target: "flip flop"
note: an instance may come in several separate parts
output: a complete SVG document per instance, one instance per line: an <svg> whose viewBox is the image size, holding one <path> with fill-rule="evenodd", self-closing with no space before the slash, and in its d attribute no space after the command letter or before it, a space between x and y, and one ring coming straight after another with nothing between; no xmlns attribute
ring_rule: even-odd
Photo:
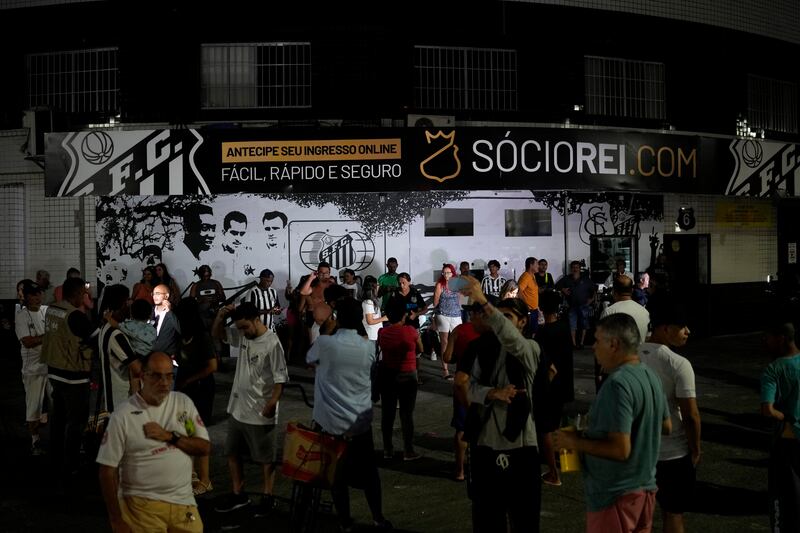
<svg viewBox="0 0 800 533"><path fill-rule="evenodd" d="M547 478L547 473L541 475L542 482L548 485L557 486L561 486L562 484L561 480L557 479L556 481L552 481Z"/></svg>

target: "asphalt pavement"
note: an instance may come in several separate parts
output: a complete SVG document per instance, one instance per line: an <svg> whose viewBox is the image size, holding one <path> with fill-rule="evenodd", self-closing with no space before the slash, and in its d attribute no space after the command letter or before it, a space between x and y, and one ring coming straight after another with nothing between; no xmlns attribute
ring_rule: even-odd
<svg viewBox="0 0 800 533"><path fill-rule="evenodd" d="M742 335L693 340L680 352L691 360L697 376L698 402L702 417L702 456L693 511L686 515L687 530L713 532L769 531L766 491L769 423L758 414L759 375L770 360L762 348L760 334ZM451 383L441 378L440 363L423 359L421 373L424 382L419 391L415 413L415 446L423 458L405 463L399 455L392 462L380 458L384 513L399 532L462 532L471 531L470 506L464 483L452 481ZM65 494L56 490L48 473L46 457L29 455L29 439L24 424L24 394L19 374L19 358L7 341L0 358L0 532L58 531L109 531L105 509L91 468L74 491ZM225 411L236 360L224 359L216 378L217 386L213 420L208 424L212 442L211 466L213 491L197 499L206 531L287 531L293 482L279 473L276 480L277 508L266 518L256 518L248 507L224 515L213 510L215 501L231 489L223 448L227 415ZM580 473L564 473L562 487L542 486L541 531L577 532L584 531L584 500ZM279 409L282 428L288 420L311 421L311 410L303 401L301 387L313 401L313 373L299 366L289 366L293 385L286 390ZM575 401L566 407L566 416L586 412L594 397L593 356L589 348L575 353ZM370 517L362 492L351 491L352 511L360 531L370 531ZM316 531L336 531L329 493L322 492ZM260 485L260 469L253 465L246 465L246 489L255 492ZM381 447L379 422L381 405L375 406L374 436L378 455ZM398 416L395 428L395 449L402 449ZM657 510L655 531L662 531Z"/></svg>

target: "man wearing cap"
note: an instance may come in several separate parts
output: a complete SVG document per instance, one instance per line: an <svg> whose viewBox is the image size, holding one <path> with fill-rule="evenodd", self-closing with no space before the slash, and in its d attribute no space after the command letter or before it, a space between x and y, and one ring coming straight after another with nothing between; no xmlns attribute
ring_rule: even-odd
<svg viewBox="0 0 800 533"><path fill-rule="evenodd" d="M448 364L456 364L456 372L454 376L453 414L450 425L455 429L454 441L455 467L453 477L454 481L465 481L465 465L467 442L464 438L467 410L469 406L469 382L478 346L471 343L484 335L489 336L496 342L495 336L489 327L483 322L483 306L476 302L462 307L469 313L469 320L457 326L449 336L447 346L443 354L443 361ZM486 294L487 300L495 306L499 299L493 295Z"/></svg>
<svg viewBox="0 0 800 533"><path fill-rule="evenodd" d="M460 276L469 284L462 292L482 307L484 323L492 330L498 342L478 353L472 369L470 383L470 401L482 407L481 422L472 446L470 483L472 499L474 530L482 532L505 531L509 520L513 531L538 531L541 499L541 477L532 473L540 470L532 402L533 382L541 352L536 342L522 335L529 318L529 307L520 299L505 299L495 306L488 302L477 279L470 276Z"/></svg>
<svg viewBox="0 0 800 533"><path fill-rule="evenodd" d="M664 393L658 375L640 360L638 350L640 344L638 328L633 318L626 314L617 313L600 320L597 325L594 346L595 356L609 376L605 385L601 388L589 413L589 426L582 436L573 431L558 430L553 433L553 444L556 449L574 450L583 455L584 492L587 503L587 533L650 531L655 503L656 481L655 477L661 433L670 434L671 421Z"/></svg>
<svg viewBox="0 0 800 533"><path fill-rule="evenodd" d="M696 399L695 378L692 366L687 359L671 350L686 345L690 333L683 310L674 302L666 301L653 311L651 322L653 329L650 339L639 347L639 359L658 374L667 400L673 430L671 434L662 437L656 473L657 489L656 498L661 508L665 533L683 532L683 514L692 502L696 478L696 467L700 459L700 443L701 421Z"/></svg>
<svg viewBox="0 0 800 533"><path fill-rule="evenodd" d="M47 366L41 363L40 358L45 329L45 315L47 306L41 305L42 297L41 287L27 279L21 288L24 299L24 306L17 311L15 318L15 328L17 337L22 345L20 351L22 359L22 379L25 391L26 407L26 421L32 441L31 451L33 455L40 455L43 451L39 434L40 423L46 419L42 411L45 394L49 394L49 388L47 374Z"/></svg>
<svg viewBox="0 0 800 533"><path fill-rule="evenodd" d="M263 269L259 275L259 283L249 291L244 300L253 304L260 313L260 319L267 328L274 331L275 330L274 317L281 313L281 305L276 291L272 286L274 275L272 271L268 269Z"/></svg>
<svg viewBox="0 0 800 533"><path fill-rule="evenodd" d="M768 475L768 485L770 520L773 532L800 531L800 352L795 342L796 332L794 325L788 320L783 321L779 320L771 324L766 333L766 342L768 350L777 357L764 371L761 377L761 413L774 423L773 439L770 453Z"/></svg>
<svg viewBox="0 0 800 533"><path fill-rule="evenodd" d="M50 450L54 465L62 481L69 483L79 466L81 438L89 413L89 386L92 352L89 342L93 329L87 316L78 309L82 302L86 291L85 282L80 278L68 278L63 285L63 300L49 306L45 314L45 330L42 342L41 361L48 366L48 378L53 389L52 411L50 417Z"/></svg>

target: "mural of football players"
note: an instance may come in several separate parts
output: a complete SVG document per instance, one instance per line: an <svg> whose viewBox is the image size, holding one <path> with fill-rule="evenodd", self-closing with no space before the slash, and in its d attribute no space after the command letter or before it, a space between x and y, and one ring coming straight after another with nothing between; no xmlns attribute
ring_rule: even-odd
<svg viewBox="0 0 800 533"><path fill-rule="evenodd" d="M193 204L186 207L183 215L184 243L195 259L200 260L200 255L210 249L214 239L216 227L211 206L203 204Z"/></svg>
<svg viewBox="0 0 800 533"><path fill-rule="evenodd" d="M286 227L288 220L287 216L283 213L279 211L271 211L269 212L265 212L262 218L262 222L266 236L266 242L265 244L268 250L272 250L278 248L282 240L280 236L283 232L282 230ZM285 248L285 241L283 244Z"/></svg>
<svg viewBox="0 0 800 533"><path fill-rule="evenodd" d="M223 223L223 229L221 239L221 246L223 251L229 254L236 255L244 248L243 242L247 229L247 217L242 213L238 211L232 211L225 216Z"/></svg>
<svg viewBox="0 0 800 533"><path fill-rule="evenodd" d="M162 251L160 247L156 245L146 245L141 249L140 255L143 267L152 266L154 267L158 264L162 263Z"/></svg>

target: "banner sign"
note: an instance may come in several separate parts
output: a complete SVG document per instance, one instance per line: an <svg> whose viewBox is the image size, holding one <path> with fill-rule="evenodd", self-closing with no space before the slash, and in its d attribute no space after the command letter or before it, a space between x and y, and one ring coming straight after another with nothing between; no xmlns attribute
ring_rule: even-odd
<svg viewBox="0 0 800 533"><path fill-rule="evenodd" d="M369 192L419 190L606 190L676 192L763 196L776 188L793 194L800 172L800 151L793 145L761 141L600 130L466 127L462 128L330 129L222 129L123 131L92 131L48 134L45 171L47 196L108 195L206 195L230 193Z"/></svg>

